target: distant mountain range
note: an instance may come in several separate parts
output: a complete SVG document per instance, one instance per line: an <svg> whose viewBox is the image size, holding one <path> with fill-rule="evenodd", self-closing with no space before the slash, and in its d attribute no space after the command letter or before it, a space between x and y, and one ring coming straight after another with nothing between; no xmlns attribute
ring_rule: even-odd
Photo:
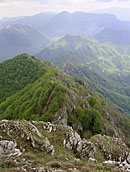
<svg viewBox="0 0 130 172"><path fill-rule="evenodd" d="M73 63L83 74L83 79L88 82L94 89L101 93L117 107L120 111L126 113L128 116L130 113L130 109L129 105L130 101L130 94L129 96L130 88L130 80L129 82L130 74L130 22L118 20L114 15L106 14L93 14L81 12L76 12L71 14L65 11L58 14L41 14L29 17L23 17L11 19L2 19L7 24L9 21L11 25L7 25L0 29L0 40L1 38L0 49L1 54L0 57L0 62L5 60L21 53L28 53L33 55L35 54L41 60L47 60L53 63L62 67L67 63ZM53 43L53 42L58 39L60 40ZM22 24L23 23L29 23L31 24Z"/></svg>
<svg viewBox="0 0 130 172"><path fill-rule="evenodd" d="M119 18L121 20L130 21L130 7L126 8L112 7L114 8L107 8L94 11L96 13L103 13L101 14L106 13L112 14L117 16L117 18Z"/></svg>
<svg viewBox="0 0 130 172"><path fill-rule="evenodd" d="M33 54L37 53L47 46L51 44L52 43L52 39L44 33L38 28L36 26L23 24L17 24L15 25L8 25L1 29L0 30L0 53L0 62L17 55L21 53L28 53Z"/></svg>
<svg viewBox="0 0 130 172"><path fill-rule="evenodd" d="M130 30L126 30L128 29L121 31L114 30L112 29L108 29L106 28L94 36L97 40L101 42L106 42L104 41L110 42L114 44L123 45L130 45Z"/></svg>
<svg viewBox="0 0 130 172"><path fill-rule="evenodd" d="M12 25L17 24L24 24L22 23L27 24L34 25L40 27L42 27L52 19L56 14L57 13L42 13L38 14L31 16L13 17L15 18L4 18L0 20L0 27L3 27L7 25L14 24Z"/></svg>
<svg viewBox="0 0 130 172"><path fill-rule="evenodd" d="M44 32L51 36L64 36L68 34L73 35L86 34L84 35L92 36L99 32L103 29L107 27L107 28L114 29L120 31L126 30L130 30L130 22L120 21L122 20L117 19L114 15L108 14L95 14L80 12L76 12L71 14L67 12L63 12L59 14L58 14L49 21L43 28Z"/></svg>
<svg viewBox="0 0 130 172"><path fill-rule="evenodd" d="M70 13L66 12L61 12L63 13L58 14L49 21L43 28L44 32L51 36L65 36L66 34L77 35L81 34L92 35L98 32L104 27L110 23L114 22L116 19L116 17L112 15L106 14L93 14L81 12Z"/></svg>
<svg viewBox="0 0 130 172"><path fill-rule="evenodd" d="M99 32L105 28L110 28L112 29L121 31L122 30L130 30L130 22L120 20L115 16L114 15L105 13L105 14L88 13L82 12L78 12L70 13L66 11L57 14L55 13L43 13L32 16L12 18L6 18L2 20L0 20L0 27L2 27L11 24L31 24L41 28L45 33L51 36L55 37L59 37L64 36L68 34L74 35L85 34L91 36Z"/></svg>
<svg viewBox="0 0 130 172"><path fill-rule="evenodd" d="M109 14L97 14L80 12L70 13L65 11L58 14L54 13L42 13L37 15L25 17L7 18L0 20L0 26L2 27L0 30L0 40L1 38L0 49L1 53L0 57L0 61L3 61L7 59L17 55L21 53L28 53L33 55L36 54L56 40L61 38L67 35L77 36L83 34L90 36L94 36L97 40L102 42L107 41L121 45L128 45L130 42L130 22L122 21L118 19L113 15ZM122 47L118 50L124 52L126 48L130 55L129 47L122 48Z"/></svg>

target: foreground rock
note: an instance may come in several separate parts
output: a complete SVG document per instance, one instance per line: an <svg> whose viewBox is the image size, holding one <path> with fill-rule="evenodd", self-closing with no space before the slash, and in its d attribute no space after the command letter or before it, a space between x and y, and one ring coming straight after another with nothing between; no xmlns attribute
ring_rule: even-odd
<svg viewBox="0 0 130 172"><path fill-rule="evenodd" d="M70 159L74 161L73 164L80 162L85 161L94 164L93 169L97 166L99 161L105 163L101 164L102 168L105 168L103 164L111 165L115 168L119 170L125 170L130 171L130 152L129 148L125 145L121 139L113 137L98 135L93 136L88 142L86 139L81 139L80 135L74 131L71 127L60 125L56 125L39 121L34 121L30 122L26 121L14 121L2 120L0 123L0 164L6 164L6 168L13 164L17 170L17 171L42 172L57 171L57 169L62 169L63 172L68 168L73 169L69 171L73 171L76 166L70 164ZM49 167L46 168L46 162L53 161L55 158L55 161L51 163ZM66 161L59 164L59 160ZM85 167L86 171L89 171L87 167ZM77 170L81 171L77 167L76 171ZM38 158L40 153L40 158ZM45 169L49 169L48 171ZM4 160L10 160L8 161Z"/></svg>
<svg viewBox="0 0 130 172"><path fill-rule="evenodd" d="M1 147L1 153L3 150L3 153L6 152L10 151L10 146L12 151L13 151L16 146L23 152L24 152L27 150L31 149L34 151L47 151L45 152L52 154L50 155L54 155L54 149L53 145L51 145L48 139L49 138L44 137L33 123L25 121L14 121L16 122L6 120L2 120L0 123L1 144L3 144L3 148L4 147L7 149L2 149ZM8 139L8 141L3 141L3 139ZM12 141L9 141L10 140Z"/></svg>
<svg viewBox="0 0 130 172"><path fill-rule="evenodd" d="M64 140L63 144L65 145L63 146L70 150L74 150L77 156L78 157L82 159L87 159L91 157L94 157L95 148L93 144L90 142L88 142L84 139L83 141L77 133L70 129L70 133L66 134L67 138L65 139Z"/></svg>
<svg viewBox="0 0 130 172"><path fill-rule="evenodd" d="M19 156L20 152L33 151L37 152L46 151L46 152L52 154L50 155L54 155L55 151L53 144L55 144L55 142L54 141L51 145L49 138L48 137L52 136L52 132L55 138L56 135L57 137L57 141L61 131L63 131L63 133L61 139L61 144L67 149L73 151L75 155L79 158L84 159L89 159L89 158L94 156L94 152L95 150L94 146L91 142L87 142L86 139L82 140L78 134L70 127L59 125L54 125L50 123L39 122L31 121L33 122L21 121L13 121L4 120L0 121L0 136L1 144L3 144L3 147L7 147L5 151L2 147L1 152L5 153L10 151L10 150L9 146L6 146L7 142L10 146L11 142L13 146L12 151L16 152ZM15 150L16 144L18 149ZM9 141L4 141L5 139ZM40 127L40 130L37 128ZM17 152L19 149L19 153Z"/></svg>
<svg viewBox="0 0 130 172"><path fill-rule="evenodd" d="M60 125L55 125L50 123L46 123L41 121L34 121L30 122L26 121L14 121L2 120L0 123L0 157L6 157L19 156L27 152L45 152L51 156L53 155L56 156L54 152L59 152L65 156L71 153L74 157L72 158L77 158L90 161L97 162L111 161L121 163L125 163L124 167L125 166L129 166L130 162L130 150L122 140L118 138L106 136L96 135L94 136L88 141L84 139L81 139L80 135L74 131L71 127Z"/></svg>
<svg viewBox="0 0 130 172"><path fill-rule="evenodd" d="M1 141L0 142L0 157L9 157L7 158L14 156L20 156L22 154L19 149L16 149L17 144L11 141L5 140Z"/></svg>
<svg viewBox="0 0 130 172"><path fill-rule="evenodd" d="M97 151L97 155L99 158L99 154L105 158L107 160L122 162L126 160L129 156L129 151L130 151L126 144L119 138L111 137L103 135L105 136L103 136L99 134L100 135L97 135L93 136L90 140L95 146ZM101 158L102 160L102 157Z"/></svg>
<svg viewBox="0 0 130 172"><path fill-rule="evenodd" d="M108 160L102 163L105 164L115 167L119 168L121 170L130 171L130 151L129 149L123 141L119 138L112 137L106 136L101 136L100 134L95 136L94 136L90 139L94 144L96 148L97 152L96 153L96 157L99 156L97 157L101 160L105 159Z"/></svg>
<svg viewBox="0 0 130 172"><path fill-rule="evenodd" d="M126 160L122 162L111 161L109 160L110 161L106 161L102 164L106 164L110 166L116 167L124 171L130 171L130 164L126 161L128 160Z"/></svg>

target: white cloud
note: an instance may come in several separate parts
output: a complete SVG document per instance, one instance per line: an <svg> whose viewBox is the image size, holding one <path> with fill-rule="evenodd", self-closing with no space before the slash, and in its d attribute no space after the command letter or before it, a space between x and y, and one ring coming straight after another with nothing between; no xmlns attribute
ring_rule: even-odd
<svg viewBox="0 0 130 172"><path fill-rule="evenodd" d="M130 6L130 0L0 0L0 17L9 16L9 17L18 16L31 15L42 12L49 11L59 12L62 11L71 11L69 12L78 11L84 11L88 12L89 11L93 11L97 9L107 8L112 7L126 7Z"/></svg>

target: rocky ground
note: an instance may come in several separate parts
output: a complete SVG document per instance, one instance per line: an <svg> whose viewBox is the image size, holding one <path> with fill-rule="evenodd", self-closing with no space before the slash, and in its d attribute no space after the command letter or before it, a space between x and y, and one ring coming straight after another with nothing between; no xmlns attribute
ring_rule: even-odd
<svg viewBox="0 0 130 172"><path fill-rule="evenodd" d="M117 172L124 171L130 171L130 151L128 147L123 143L121 139L106 136L98 135L93 136L90 140L83 139L70 127L59 125L54 125L50 123L38 122L16 121L12 121L4 120L0 122L0 172L61 172L88 172L94 171L92 172L101 171L113 171Z"/></svg>

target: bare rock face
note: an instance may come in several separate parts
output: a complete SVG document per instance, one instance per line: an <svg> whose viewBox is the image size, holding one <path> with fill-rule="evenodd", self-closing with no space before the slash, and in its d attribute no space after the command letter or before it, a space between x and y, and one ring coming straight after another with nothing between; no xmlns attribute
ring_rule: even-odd
<svg viewBox="0 0 130 172"><path fill-rule="evenodd" d="M17 144L11 141L6 140L2 140L1 142L0 140L0 157L5 157L20 156L22 154L19 149L16 149Z"/></svg>
<svg viewBox="0 0 130 172"><path fill-rule="evenodd" d="M74 74L77 74L82 77L83 75L83 74L74 64L70 63L65 63L63 66L63 67L62 71L68 75L72 76L70 75Z"/></svg>
<svg viewBox="0 0 130 172"><path fill-rule="evenodd" d="M65 125L67 126L68 117L67 110L66 106L64 107L59 111L57 111L59 112L55 114L55 117L54 124Z"/></svg>
<svg viewBox="0 0 130 172"><path fill-rule="evenodd" d="M66 136L66 140L65 138L63 142L64 147L65 147L69 150L74 150L74 151L76 154L76 156L82 159L89 159L89 158L94 156L95 148L91 142L86 142L88 141L84 139L84 140L81 139L79 135L70 128L70 134L69 132Z"/></svg>

